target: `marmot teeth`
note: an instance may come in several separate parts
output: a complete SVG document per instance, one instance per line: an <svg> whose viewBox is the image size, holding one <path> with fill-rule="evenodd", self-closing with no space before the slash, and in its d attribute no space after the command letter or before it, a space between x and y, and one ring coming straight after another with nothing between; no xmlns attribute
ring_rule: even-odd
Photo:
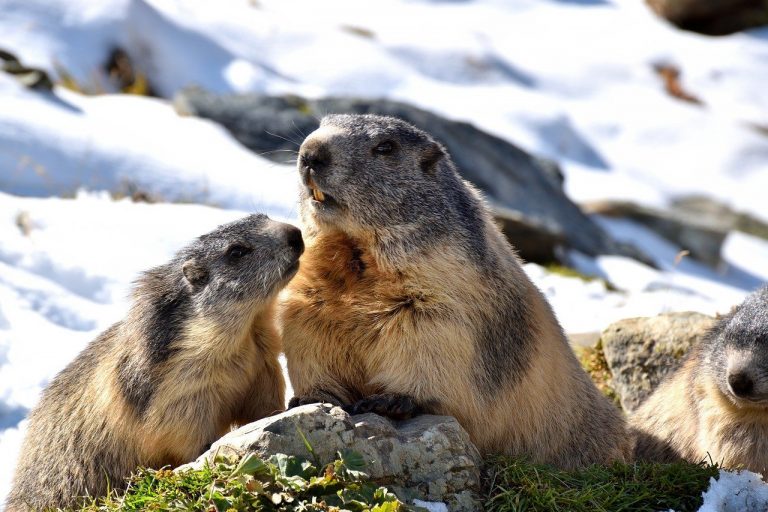
<svg viewBox="0 0 768 512"><path fill-rule="evenodd" d="M313 197L316 201L321 202L325 201L325 197L324 192L320 191L313 179L309 176L308 185L312 190Z"/></svg>

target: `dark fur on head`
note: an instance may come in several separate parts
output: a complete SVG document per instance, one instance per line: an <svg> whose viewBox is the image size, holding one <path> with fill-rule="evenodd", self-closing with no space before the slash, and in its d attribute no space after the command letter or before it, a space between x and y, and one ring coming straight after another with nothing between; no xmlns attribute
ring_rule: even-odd
<svg viewBox="0 0 768 512"><path fill-rule="evenodd" d="M266 215L255 214L234 222L223 225L211 232L201 236L180 251L170 263L147 272L139 282L140 286L154 288L154 281L162 281L161 290L169 285L178 289L179 293L189 295L192 309L202 314L219 313L229 305L245 301L265 301L271 299L274 294L297 270L297 256L304 247L298 230L290 226L272 222Z"/></svg>
<svg viewBox="0 0 768 512"><path fill-rule="evenodd" d="M720 391L737 406L768 407L768 285L748 296L745 301L717 323L702 342L701 351L703 366L700 371L706 372L717 384Z"/></svg>
<svg viewBox="0 0 768 512"><path fill-rule="evenodd" d="M377 252L382 261L397 265L413 253L429 249L450 237L453 246L464 248L469 259L481 260L487 253L477 243L483 224L478 196L460 177L444 147L426 133L397 118L369 115L330 115L323 118L319 129L309 136L301 146L298 164L303 183L300 192L302 216L312 216L315 223L340 230L351 236L373 236ZM321 202L313 199L312 186L323 192L325 200Z"/></svg>

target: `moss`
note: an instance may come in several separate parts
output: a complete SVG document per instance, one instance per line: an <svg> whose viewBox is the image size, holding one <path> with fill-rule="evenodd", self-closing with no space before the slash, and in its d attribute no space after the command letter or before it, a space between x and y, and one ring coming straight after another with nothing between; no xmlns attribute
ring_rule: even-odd
<svg viewBox="0 0 768 512"><path fill-rule="evenodd" d="M615 463L610 466L591 466L583 470L565 471L516 459L498 457L490 461L486 474L488 491L486 510L490 512L534 512L555 511L586 512L654 511L674 509L679 512L698 510L702 503L702 493L707 489L710 479L718 475L719 469L716 465L680 463L670 464L638 463L629 464Z"/></svg>
<svg viewBox="0 0 768 512"><path fill-rule="evenodd" d="M590 282L597 281L602 282L606 290L613 291L618 291L618 289L610 282L600 277L584 274L573 268L558 264L554 263L545 266L546 270L551 273L570 278L577 278L584 282Z"/></svg>
<svg viewBox="0 0 768 512"><path fill-rule="evenodd" d="M582 366L602 393L619 407L620 405L620 397L611 384L612 378L612 374L607 364L603 349L602 340L598 340L594 346L588 347L576 347L575 351Z"/></svg>

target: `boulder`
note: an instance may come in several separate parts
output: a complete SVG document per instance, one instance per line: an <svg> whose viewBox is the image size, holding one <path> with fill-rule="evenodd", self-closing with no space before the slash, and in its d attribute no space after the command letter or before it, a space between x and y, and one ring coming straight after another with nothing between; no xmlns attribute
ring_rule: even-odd
<svg viewBox="0 0 768 512"><path fill-rule="evenodd" d="M320 117L327 113L370 113L400 117L432 134L447 147L463 177L477 186L484 194L493 208L505 232L525 260L541 263L566 262L561 248L575 249L590 256L601 254L621 254L636 258L638 251L616 242L569 200L562 189L563 177L555 163L531 155L511 143L485 132L466 122L453 121L407 104L393 101L346 98L306 99L295 96L266 96L255 94L218 96L198 89L187 89L175 97L175 106L180 113L208 118L221 124L239 141L254 152L282 163L295 162L295 153L305 136L318 127Z"/></svg>
<svg viewBox="0 0 768 512"><path fill-rule="evenodd" d="M715 318L695 312L661 314L655 317L626 319L613 323L601 333L601 341L607 365L611 373L611 386L619 394L622 407L627 412L633 411L651 394L665 377L673 372L680 366L689 350L715 323Z"/></svg>
<svg viewBox="0 0 768 512"><path fill-rule="evenodd" d="M250 452L264 458L277 453L312 458L305 443L305 438L320 461L332 461L341 450L350 449L360 453L368 463L365 472L373 479L397 493L400 498L410 503L415 499L446 503L451 511L470 511L478 509L481 457L467 434L453 417L424 415L408 420L394 422L374 414L350 416L340 408L325 404L313 404L295 408L278 415L266 418L232 431L213 444L210 449L193 463L183 467L201 467L206 461L211 462L216 455L241 457Z"/></svg>
<svg viewBox="0 0 768 512"><path fill-rule="evenodd" d="M589 213L609 217L629 219L645 226L682 249L688 250L691 257L716 268L721 262L721 249L730 227L724 220L715 216L705 216L693 211L687 211L681 208L662 210L638 205L634 203L623 201L599 201L582 204L582 208Z"/></svg>
<svg viewBox="0 0 768 512"><path fill-rule="evenodd" d="M768 223L748 213L738 211L729 206L709 197L701 196L684 196L671 201L670 208L672 212L696 217L701 222L719 229L728 231L733 230L739 231L768 240Z"/></svg>
<svg viewBox="0 0 768 512"><path fill-rule="evenodd" d="M768 1L764 0L647 0L648 4L657 14L683 29L710 35L724 35L759 26L768 25Z"/></svg>

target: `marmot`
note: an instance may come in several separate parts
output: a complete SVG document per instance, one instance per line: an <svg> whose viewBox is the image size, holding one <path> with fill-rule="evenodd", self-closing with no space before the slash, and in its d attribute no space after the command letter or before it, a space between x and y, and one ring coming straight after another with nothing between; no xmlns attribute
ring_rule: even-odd
<svg viewBox="0 0 768 512"><path fill-rule="evenodd" d="M279 316L290 379L296 394L288 406L320 401L341 404L352 413L370 411L398 418L421 411L455 416L482 452L527 456L535 461L569 468L624 459L631 452L624 421L619 412L597 389L578 363L548 302L526 275L515 252L499 230L478 192L461 178L444 147L426 133L397 118L368 115L330 115L302 142L297 163L303 185L300 189L300 214L307 247L300 272L281 295Z"/></svg>
<svg viewBox="0 0 768 512"><path fill-rule="evenodd" d="M168 263L145 272L136 282L132 305L125 319L115 324L93 341L50 383L32 412L7 503L9 511L76 506L81 496L102 496L110 489L120 489L137 466L156 467L180 464L194 459L234 424L244 424L284 409L284 381L277 357L281 348L274 320L274 304L278 291L296 274L303 243L299 229L253 214L200 237L183 249Z"/></svg>
<svg viewBox="0 0 768 512"><path fill-rule="evenodd" d="M768 287L764 287L747 298L741 305L719 320L691 351L681 368L667 378L659 387L630 417L630 427L636 437L635 454L637 458L665 462L683 459L696 463L707 460L722 464L726 468L742 467L768 476Z"/></svg>

